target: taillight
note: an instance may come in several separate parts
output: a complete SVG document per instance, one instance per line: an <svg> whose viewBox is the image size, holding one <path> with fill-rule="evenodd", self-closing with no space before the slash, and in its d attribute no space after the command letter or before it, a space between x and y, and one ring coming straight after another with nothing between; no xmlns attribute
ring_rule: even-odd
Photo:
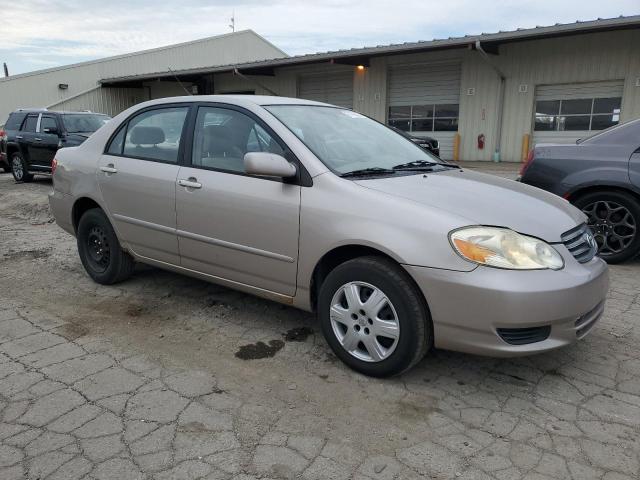
<svg viewBox="0 0 640 480"><path fill-rule="evenodd" d="M56 158L54 157L51 164L51 171L52 175L54 174L57 167L58 162Z"/></svg>
<svg viewBox="0 0 640 480"><path fill-rule="evenodd" d="M6 142L7 137L6 132L2 129L0 129L0 140L5 140Z"/></svg>
<svg viewBox="0 0 640 480"><path fill-rule="evenodd" d="M533 161L534 159L534 149L530 150L527 157L525 161L522 165L520 169L519 175L522 177Z"/></svg>

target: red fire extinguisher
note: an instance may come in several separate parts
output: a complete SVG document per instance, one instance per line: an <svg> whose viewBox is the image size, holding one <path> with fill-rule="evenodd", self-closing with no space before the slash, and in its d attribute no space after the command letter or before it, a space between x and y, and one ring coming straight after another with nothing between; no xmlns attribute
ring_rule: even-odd
<svg viewBox="0 0 640 480"><path fill-rule="evenodd" d="M485 141L485 136L484 134L480 134L477 138L477 148L480 149L484 149Z"/></svg>

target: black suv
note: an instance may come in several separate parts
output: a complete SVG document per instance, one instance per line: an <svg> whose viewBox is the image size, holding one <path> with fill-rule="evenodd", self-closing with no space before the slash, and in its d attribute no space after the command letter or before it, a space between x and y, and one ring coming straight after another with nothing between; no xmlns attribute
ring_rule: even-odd
<svg viewBox="0 0 640 480"><path fill-rule="evenodd" d="M520 181L543 189L561 196L569 201L585 213L598 245L600 256L609 263L619 263L640 254L640 119L615 126L572 144L537 144L522 167ZM579 242L575 242L575 248L580 249ZM574 255L581 253L577 250Z"/></svg>
<svg viewBox="0 0 640 480"><path fill-rule="evenodd" d="M440 153L439 143L436 139L426 136L416 136L411 134L396 127L390 126L390 128L419 146L425 150L430 152L439 157Z"/></svg>
<svg viewBox="0 0 640 480"><path fill-rule="evenodd" d="M11 113L4 127L4 141L0 142L1 153L11 170L16 181L21 182L27 182L33 179L34 174L51 174L51 165L56 152L60 148L80 145L94 132L111 119L106 115L89 112L59 112L42 109L20 109Z"/></svg>

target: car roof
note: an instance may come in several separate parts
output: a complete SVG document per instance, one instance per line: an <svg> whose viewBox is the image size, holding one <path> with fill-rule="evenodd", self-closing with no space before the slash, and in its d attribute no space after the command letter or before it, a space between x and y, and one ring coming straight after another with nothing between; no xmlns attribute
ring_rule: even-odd
<svg viewBox="0 0 640 480"><path fill-rule="evenodd" d="M79 114L102 115L107 115L99 112L83 111L59 111L51 110L40 108L21 108L13 111L11 114L20 113L26 113L24 114L33 113L50 113L63 115L70 114Z"/></svg>
<svg viewBox="0 0 640 480"><path fill-rule="evenodd" d="M265 106L272 105L297 105L328 106L342 108L329 104L305 99L265 95L257 95L224 94L220 95L198 95L175 97L170 97L148 101L144 105L149 106L159 104L182 102L215 102L231 104L242 106L251 105Z"/></svg>

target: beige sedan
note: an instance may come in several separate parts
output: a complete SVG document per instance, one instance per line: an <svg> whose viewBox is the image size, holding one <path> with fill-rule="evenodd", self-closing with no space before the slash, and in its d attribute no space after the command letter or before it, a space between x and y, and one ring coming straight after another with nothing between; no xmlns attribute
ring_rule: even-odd
<svg viewBox="0 0 640 480"><path fill-rule="evenodd" d="M367 375L386 376L403 372L417 363L432 346L480 354L507 356L537 353L567 345L585 336L600 317L608 284L607 266L598 256L584 214L559 197L513 181L467 171L437 158L393 130L353 111L315 102L275 97L243 96L198 96L156 100L137 105L117 116L78 147L60 149L56 157L50 205L59 226L76 236L81 261L90 277L102 285L123 281L132 274L137 261L235 288L316 313L325 336L334 353L349 366Z"/></svg>

